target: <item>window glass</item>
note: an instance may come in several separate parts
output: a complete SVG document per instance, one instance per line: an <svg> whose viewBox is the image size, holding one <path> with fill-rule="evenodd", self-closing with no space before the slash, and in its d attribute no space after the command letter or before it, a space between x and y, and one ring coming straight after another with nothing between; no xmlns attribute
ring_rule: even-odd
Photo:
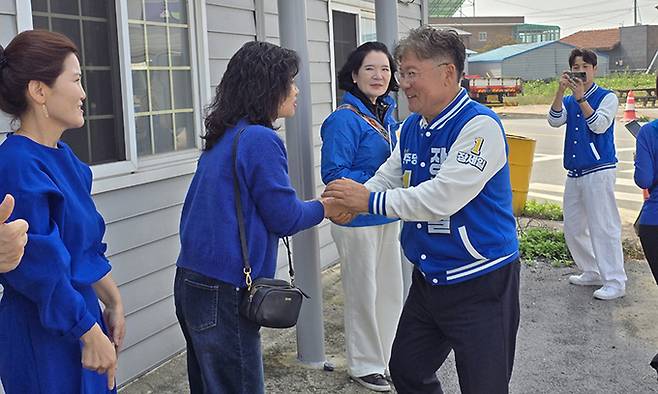
<svg viewBox="0 0 658 394"><path fill-rule="evenodd" d="M143 157L188 149L195 147L194 96L190 48L190 28L188 22L188 0L128 0L132 73L133 77L133 96L136 121L138 156Z"/></svg>
<svg viewBox="0 0 658 394"><path fill-rule="evenodd" d="M59 32L70 38L78 47L83 76L82 82L87 94L84 105L85 115L85 124L82 128L66 131L62 138L73 150L80 159L91 165L125 160L125 139L123 125L123 115L115 8L115 0L31 0L34 27Z"/></svg>

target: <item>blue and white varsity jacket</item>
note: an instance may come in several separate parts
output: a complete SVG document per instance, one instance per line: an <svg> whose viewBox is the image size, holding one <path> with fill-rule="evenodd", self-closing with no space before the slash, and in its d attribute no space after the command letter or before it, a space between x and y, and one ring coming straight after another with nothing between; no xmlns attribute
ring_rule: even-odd
<svg viewBox="0 0 658 394"><path fill-rule="evenodd" d="M512 211L512 196L505 135L500 121L494 112L469 98L463 87L454 99L438 116L428 123L419 114L412 114L403 124L399 142L391 156L365 185L371 192L369 206L370 212L404 220L401 242L405 255L423 274L428 282L437 285L453 284L481 276L518 259L518 244L514 217Z"/></svg>
<svg viewBox="0 0 658 394"><path fill-rule="evenodd" d="M614 121L618 106L618 100L615 94L611 91L600 87L594 83L587 91L584 96L594 112L589 118L585 118L579 105L573 96L564 96L562 111L549 110L548 123L553 127L559 127L567 123L565 138L563 163L569 177L580 177L598 171L615 168L617 161L614 140Z"/></svg>

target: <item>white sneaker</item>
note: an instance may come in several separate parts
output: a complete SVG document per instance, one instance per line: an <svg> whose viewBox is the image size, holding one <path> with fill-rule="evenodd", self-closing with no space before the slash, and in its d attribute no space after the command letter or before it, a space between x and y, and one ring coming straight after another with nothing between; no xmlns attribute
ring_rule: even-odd
<svg viewBox="0 0 658 394"><path fill-rule="evenodd" d="M579 275L573 275L569 277L569 281L571 284L583 286L601 286L602 284L601 278L598 274L590 272L585 272Z"/></svg>
<svg viewBox="0 0 658 394"><path fill-rule="evenodd" d="M625 296L625 290L606 285L596 290L593 294L594 298L602 300L611 300L619 298Z"/></svg>

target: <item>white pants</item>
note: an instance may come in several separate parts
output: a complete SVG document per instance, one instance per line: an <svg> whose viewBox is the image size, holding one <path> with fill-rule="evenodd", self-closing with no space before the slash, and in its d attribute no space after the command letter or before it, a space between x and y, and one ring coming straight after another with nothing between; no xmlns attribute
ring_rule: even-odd
<svg viewBox="0 0 658 394"><path fill-rule="evenodd" d="M616 169L610 169L596 172L576 178L566 177L563 206L564 220L564 232L567 245L576 264L582 271L599 274L604 284L615 288L624 289L627 278L624 269L623 254L621 242L621 222L615 198L614 191L616 176Z"/></svg>
<svg viewBox="0 0 658 394"><path fill-rule="evenodd" d="M344 305L345 337L348 372L353 376L359 377L375 373L383 374L387 367L395 334L403 303L403 286L399 239L399 221L383 225L363 227L347 227L331 224L331 233L337 247L341 260L341 277L344 293Z"/></svg>

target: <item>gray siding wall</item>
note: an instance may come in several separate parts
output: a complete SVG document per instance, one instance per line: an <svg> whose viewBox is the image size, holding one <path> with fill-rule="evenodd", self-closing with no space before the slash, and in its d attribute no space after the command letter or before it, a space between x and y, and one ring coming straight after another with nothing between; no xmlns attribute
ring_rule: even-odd
<svg viewBox="0 0 658 394"><path fill-rule="evenodd" d="M647 32L647 26L630 26L620 28L622 53L624 60L624 68L633 70L646 69L648 63L647 59L649 55L647 53L648 41Z"/></svg>
<svg viewBox="0 0 658 394"><path fill-rule="evenodd" d="M654 56L658 50L658 26L653 25L651 26L647 26L648 30L647 35L647 67L649 66ZM653 70L658 69L658 58L653 66Z"/></svg>
<svg viewBox="0 0 658 394"><path fill-rule="evenodd" d="M554 78L563 71L569 69L568 58L573 47L556 42L507 59L502 62L501 76L506 77L520 77L526 80L533 80ZM598 75L603 76L608 74L608 57L601 54L598 58ZM474 67L476 63L472 63L470 67Z"/></svg>
<svg viewBox="0 0 658 394"><path fill-rule="evenodd" d="M401 37L405 37L409 30L421 26L422 22L422 11L421 2L420 1L409 4L398 3L398 35ZM408 102L404 94L397 94L398 104L398 116L400 120L405 118L411 113L408 109Z"/></svg>
<svg viewBox="0 0 658 394"><path fill-rule="evenodd" d="M614 71L621 70L625 69L625 59L623 59L623 54L622 50L621 45L619 45L611 51L601 52L608 56L609 67L609 71ZM616 64L614 63L619 61L619 60L623 60L622 66Z"/></svg>
<svg viewBox="0 0 658 394"><path fill-rule="evenodd" d="M421 0L410 4L406 4L398 3L398 31L400 36L404 37L409 30L419 27L422 23L422 11Z"/></svg>
<svg viewBox="0 0 658 394"><path fill-rule="evenodd" d="M505 60L502 66L502 76L507 77L520 77L526 80L532 80L554 78L563 71L569 69L568 58L570 53L573 48L569 46L555 43L547 45Z"/></svg>
<svg viewBox="0 0 658 394"><path fill-rule="evenodd" d="M127 330L124 346L121 352L118 374L118 382L125 382L164 361L184 347L184 342L174 313L173 302L173 282L176 258L179 250L178 225L184 197L192 174L177 177L94 194L95 203L106 221L107 229L105 241L108 245L107 255L113 266L113 276L120 289L125 307Z"/></svg>
<svg viewBox="0 0 658 394"><path fill-rule="evenodd" d="M4 48L17 33L16 8L15 0L0 0L0 44ZM0 142L4 141L4 135L9 129L10 118L7 117L4 113L0 112Z"/></svg>

